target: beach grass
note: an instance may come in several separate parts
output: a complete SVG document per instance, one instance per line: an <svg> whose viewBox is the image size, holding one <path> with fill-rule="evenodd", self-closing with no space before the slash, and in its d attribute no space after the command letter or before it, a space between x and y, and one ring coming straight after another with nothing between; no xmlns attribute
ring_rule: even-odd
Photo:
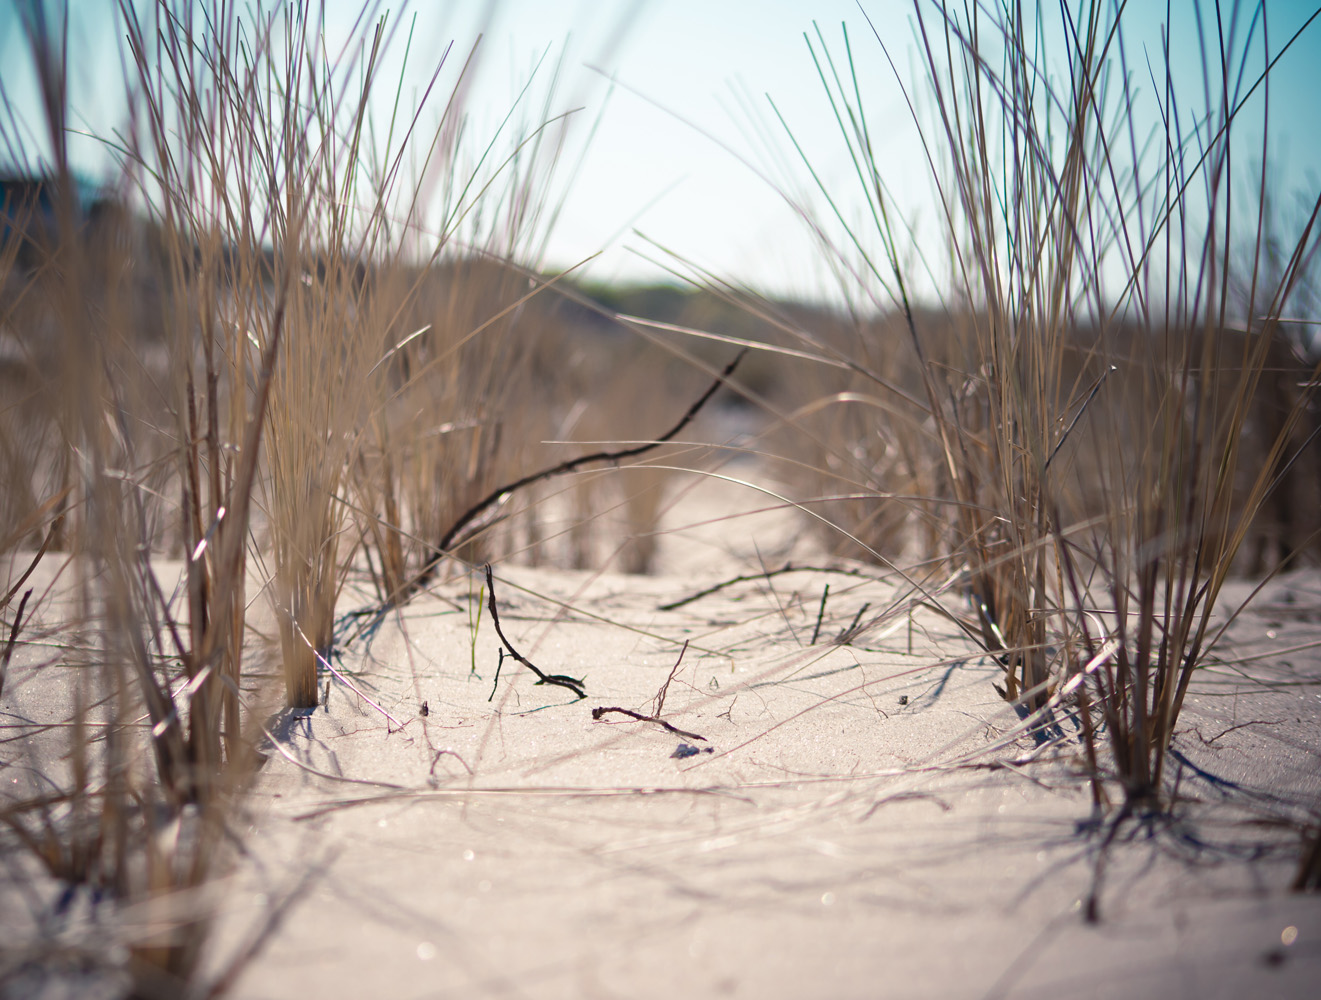
<svg viewBox="0 0 1321 1000"><path fill-rule="evenodd" d="M797 149L820 200L804 210L841 276L852 313L768 301L702 274L703 296L659 293L661 316L634 316L628 295L546 271L537 253L553 211L564 119L551 112L554 78L521 127L474 147L462 113L466 66L428 131L381 68L393 52L415 59L408 23L366 4L343 50L329 53L310 5L250 17L244 4L120 6L126 122L100 138L117 162L116 193L88 211L67 155L67 22L37 3L22 22L41 90L50 155L27 166L43 187L8 203L1 255L0 557L5 560L0 696L55 706L61 721L26 734L28 785L0 800L0 818L30 867L81 899L134 916L87 953L136 997L222 994L259 951L300 886L227 956L208 954L218 898L272 714L314 710L347 642L346 594L353 588L377 624L441 577L499 559L644 573L655 567L667 493L685 470L702 475L708 442L675 436L725 383L774 430L744 450L762 468L787 469L799 505L842 555L880 564L902 581L903 598L838 633L847 645L919 608L937 611L1000 671L996 686L1040 745L1073 727L1098 808L1118 821L1174 805L1168 753L1189 687L1245 604L1220 599L1234 573L1263 577L1318 557L1317 356L1293 318L1315 307L1318 199L1284 220L1270 189L1269 121L1239 113L1292 43L1268 34L1266 11L1201 22L1204 92L1191 119L1165 68L1154 92L1135 83L1123 14L1089 3L1049 26L1037 9L914 5L918 77L902 81L940 201L943 274L915 248L869 120L856 60L889 59L890 37L807 38L858 185L844 192L818 179L811 150ZM1316 832L1309 829L1296 886L1317 888ZM395 91L389 123L374 118L372 96ZM743 346L760 353L737 372L728 357ZM1260 154L1255 171L1241 166L1243 141ZM704 337L692 354L670 341Z"/></svg>
<svg viewBox="0 0 1321 1000"><path fill-rule="evenodd" d="M365 5L342 51L328 52L316 10L307 5L249 15L244 4L165 4L119 9L127 120L100 139L119 166L114 192L90 209L81 201L66 149L69 10L33 4L22 21L42 92L50 155L27 162L10 134L10 153L36 180L7 201L3 267L6 393L0 495L6 577L3 693L38 698L50 675L68 676L48 694L69 723L27 744L36 784L3 804L3 823L50 877L142 918L118 940L129 956L119 969L134 996L212 995L228 987L261 938L203 967L218 880L228 866L273 695L264 665L277 664L286 705L303 710L320 702L319 678L332 668L337 604L350 574L372 567L382 599L394 599L430 561L445 527L478 496L523 472L526 449L546 438L536 407L556 399L553 383L531 392L532 334L510 317L543 285L533 261L507 256L534 246L544 183L555 165L557 117L472 150L461 122L465 67L430 133L419 125L427 108L402 108L397 81L380 78L388 52L411 45L408 23ZM396 91L391 121L376 121L369 110L376 88ZM23 660L23 648L54 649L48 659Z"/></svg>
<svg viewBox="0 0 1321 1000"><path fill-rule="evenodd" d="M1275 40L1263 8L1199 20L1203 86L1190 116L1168 69L1155 70L1156 95L1132 73L1124 14L1100 3L1062 10L1057 22L1032 5L1013 3L1000 12L916 4L913 11L920 77L904 90L939 199L946 270L939 274L912 244L912 228L890 193L855 68L858 59L888 59L896 40L870 25L872 37L829 44L819 30L807 40L858 180L847 194L820 183L816 225L849 281L848 293L888 318L824 345L850 362L846 381L796 406L842 459L818 470L852 495L837 525L888 561L921 538L922 593L951 566L970 605L964 628L1003 667L1003 696L1046 722L1062 709L1081 721L1099 803L1114 779L1126 811L1167 803L1166 754L1190 681L1239 609L1216 607L1226 578L1245 562L1259 574L1315 555L1316 520L1290 495L1300 463L1315 464L1317 358L1286 317L1315 283L1316 201L1282 226L1268 193L1270 117L1240 113L1256 91L1268 95L1272 70L1295 39ZM863 201L869 228L845 222L845 198ZM1256 174L1239 166L1245 150L1259 158ZM919 295L935 279L938 302ZM798 150L814 179L810 151Z"/></svg>

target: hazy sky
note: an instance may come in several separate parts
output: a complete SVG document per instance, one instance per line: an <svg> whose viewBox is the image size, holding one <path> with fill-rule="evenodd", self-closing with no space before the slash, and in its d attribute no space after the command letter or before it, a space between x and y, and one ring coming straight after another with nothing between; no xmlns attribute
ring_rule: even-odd
<svg viewBox="0 0 1321 1000"><path fill-rule="evenodd" d="M882 132L901 131L909 115L867 22L854 0L785 0L584 0L558 3L510 0L496 5L484 35L484 64L469 108L490 131L514 99L535 59L551 44L550 62L565 54L558 107L577 108L572 137L589 141L578 171L577 146L563 159L566 200L549 248L550 261L564 267L602 250L590 273L599 278L656 279L671 262L654 243L714 272L780 292L819 295L831 282L808 228L775 188L784 177L775 160L798 162L787 134L773 113L768 94L825 176L848 182L843 148L804 36L815 20L833 47L841 40L841 22L849 21L852 43L867 55L861 70L879 97L868 109ZM486 8L479 4L451 5L415 5L420 16L416 37L471 39ZM888 0L871 6L870 13L891 23L899 54L907 58L910 36L905 5ZM925 190L920 160L895 157L896 186L906 174Z"/></svg>
<svg viewBox="0 0 1321 1000"><path fill-rule="evenodd" d="M467 105L477 136L494 131L542 51L552 46L538 80L548 84L553 61L564 55L555 108L578 107L558 178L567 197L548 246L547 264L563 266L603 250L590 273L599 278L651 279L664 273L645 258L665 259L648 239L718 273L781 294L831 295L829 271L803 223L775 187L788 183L808 191L807 175L767 99L774 102L849 217L861 211L847 159L806 42L815 20L835 56L843 56L841 22L846 22L880 164L906 215L931 228L937 221L927 165L898 82L911 86L917 72L911 5L903 0L569 0L508 0L499 4L434 1L405 8L419 16L404 94L425 83L450 38L457 42L441 80L440 108L480 24L485 26L482 63ZM1281 160L1280 190L1317 192L1321 170L1321 25L1318 19L1284 60L1272 83L1272 148ZM118 113L108 93L119 74L111 0L71 0L76 50L73 102L91 131L106 130ZM1200 61L1190 0L1176 0L1172 48L1182 103L1189 111L1202 100ZM1148 61L1157 62L1164 5L1141 3L1126 13L1130 65L1141 91L1152 93ZM1277 50L1312 11L1314 3L1268 2L1271 46ZM0 56L11 69L24 62L11 0L0 0L11 7ZM328 36L346 30L361 4L327 0ZM11 103L20 107L32 98L14 71L4 75ZM578 146L597 125L577 172ZM872 25L896 62L897 74L888 64ZM930 101L922 96L921 113L930 113Z"/></svg>
<svg viewBox="0 0 1321 1000"><path fill-rule="evenodd" d="M497 6L487 29L483 87L472 103L504 112L533 57L549 42L567 46L562 106L584 106L576 126L580 135L601 115L585 158L571 185L550 248L550 260L563 266L604 250L592 273L601 277L650 278L664 273L651 261L669 261L649 240L717 273L780 293L829 297L834 282L807 225L786 202L782 190L814 197L809 175L771 105L772 101L851 222L862 211L854 175L805 37L818 29L837 60L844 54L842 25L846 25L881 168L904 213L929 233L940 224L929 171L900 82L919 100L919 114L929 114L928 88L911 86L920 72L911 0L579 0L572 2L509 0ZM1283 189L1321 190L1321 22L1318 18L1287 54L1272 77L1272 147L1281 162ZM1172 62L1187 122L1205 102L1194 8L1190 0L1173 0ZM1132 2L1124 15L1130 69L1142 94L1151 96L1150 65L1159 62L1164 4ZM1315 9L1315 4L1273 0L1267 6L1271 49L1278 50ZM482 4L416 6L433 37L465 37L465 24L453 11L474 13ZM1261 133L1245 111L1242 138ZM828 207L815 195L812 209L820 219ZM607 99L606 73L618 83ZM935 23L935 7L927 2L928 22ZM1250 19L1242 16L1238 47Z"/></svg>

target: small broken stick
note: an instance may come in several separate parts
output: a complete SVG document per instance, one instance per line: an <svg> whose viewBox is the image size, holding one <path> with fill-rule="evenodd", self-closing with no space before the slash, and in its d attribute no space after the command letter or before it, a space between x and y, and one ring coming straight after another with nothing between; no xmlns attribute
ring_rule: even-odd
<svg viewBox="0 0 1321 1000"><path fill-rule="evenodd" d="M465 531L489 510L501 503L504 498L515 491L547 479L573 472L586 465L596 463L612 463L617 466L623 460L638 457L675 438L697 415L706 404L729 379L750 348L744 347L722 371L699 399L692 404L676 424L655 439L624 449L602 451L570 459L497 488L460 516L450 527L433 548L421 572L390 595L378 612L397 606L428 585L434 577L441 562L456 545L466 540Z"/></svg>
<svg viewBox="0 0 1321 1000"><path fill-rule="evenodd" d="M489 600L488 605L495 630L504 647L513 659L527 667L539 677L537 684L555 685L569 689L580 699L586 698L583 681L566 675L547 674L538 668L514 648L503 632L499 620L491 565L488 563L484 566Z"/></svg>
<svg viewBox="0 0 1321 1000"><path fill-rule="evenodd" d="M640 713L621 707L597 707L592 709L592 718L599 721L604 714L613 712L627 716L638 721L655 723L677 736L696 741L707 742L706 738L697 734L682 730L662 719Z"/></svg>
<svg viewBox="0 0 1321 1000"><path fill-rule="evenodd" d="M613 712L625 715L638 721L652 722L681 737L706 742L704 737L681 730L660 718L668 688L676 673L688 648L689 642L685 640L678 657L665 682L661 685L653 702L651 715L647 715L619 707L597 707L592 710L593 719L599 721L605 713Z"/></svg>
<svg viewBox="0 0 1321 1000"><path fill-rule="evenodd" d="M662 713L667 692L670 683L673 679L680 665L690 642L685 640L675 664L672 668L666 680L659 689L652 706L651 717L659 717Z"/></svg>

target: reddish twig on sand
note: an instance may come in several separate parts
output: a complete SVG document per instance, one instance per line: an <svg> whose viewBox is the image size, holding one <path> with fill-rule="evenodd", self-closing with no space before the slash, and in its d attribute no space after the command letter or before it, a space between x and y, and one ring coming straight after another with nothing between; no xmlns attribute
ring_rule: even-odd
<svg viewBox="0 0 1321 1000"><path fill-rule="evenodd" d="M664 720L654 716L650 716L620 707L599 707L591 709L592 718L599 721L605 713L618 713L629 717L638 721L655 723L670 732L684 738L698 741L707 742L706 738L700 735L682 730Z"/></svg>
<svg viewBox="0 0 1321 1000"><path fill-rule="evenodd" d="M666 680L661 686L654 701L651 716L656 717L661 715L669 685L673 679L680 665L690 642L685 640L679 655Z"/></svg>
<svg viewBox="0 0 1321 1000"><path fill-rule="evenodd" d="M617 713L639 721L655 723L670 732L684 738L703 742L707 742L705 737L680 729L660 718L668 688L680 665L688 647L688 641L686 640L675 663L665 681L659 689L653 703L652 713L648 715L620 707L597 707L592 710L592 718L598 721L607 713Z"/></svg>

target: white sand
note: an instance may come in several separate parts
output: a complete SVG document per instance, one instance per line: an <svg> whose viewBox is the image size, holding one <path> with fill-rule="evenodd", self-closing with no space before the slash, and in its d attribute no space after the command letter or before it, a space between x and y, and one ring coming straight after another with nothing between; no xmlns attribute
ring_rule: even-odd
<svg viewBox="0 0 1321 1000"><path fill-rule="evenodd" d="M497 635L484 612L473 651L469 617L480 581L450 580L410 606L346 661L354 682L398 724L336 680L324 708L278 713L268 723L282 750L303 765L346 780L316 776L271 748L242 822L247 849L223 898L216 962L301 879L307 888L236 985L238 997L758 997L1313 997L1321 978L1321 898L1287 893L1300 850L1296 829L1262 819L1300 820L1321 801L1321 662L1314 647L1204 671L1185 709L1174 747L1203 773L1184 767L1177 823L1127 824L1106 859L1098 925L1082 920L1102 837L1086 829L1092 802L1073 728L1043 752L991 686L1000 671L931 610L874 630L849 647L831 643L866 601L875 613L899 593L892 583L808 571L743 583L668 612L658 606L730 577L812 554L807 532L781 512L722 520L722 514L765 506L766 497L711 479L673 510L663 544L660 576L647 578L496 567L502 626L517 648L545 671L584 679L587 699L544 685L507 657L493 696ZM1321 576L1278 580L1218 652L1227 659L1321 640ZM663 718L706 743L613 714L594 722L591 708L612 705L648 714L686 639L690 645L668 689ZM832 588L820 641L810 644L824 584ZM681 742L714 751L674 758Z"/></svg>
<svg viewBox="0 0 1321 1000"><path fill-rule="evenodd" d="M500 567L497 586L505 634L544 671L583 678L589 697L535 684L529 672L507 659L492 701L497 637L484 615L472 672L467 581L448 582L375 639L358 683L405 726L401 731L337 683L327 709L279 720L289 753L323 771L403 786L407 793L317 779L274 754L257 788L252 843L257 860L237 898L250 919L274 898L271 875L318 871L307 895L240 983L241 996L815 997L1312 996L1321 977L1321 900L1286 893L1298 855L1297 833L1255 821L1292 815L1321 800L1317 650L1206 671L1184 714L1175 747L1216 782L1185 769L1179 824L1126 828L1107 858L1097 926L1083 922L1080 907L1091 886L1100 836L1079 831L1092 812L1075 738L1040 754L991 686L999 672L933 612L919 614L913 631L878 629L851 647L809 643L824 583L832 584L822 639L838 634L865 601L884 608L895 587L836 574L798 573L735 586L671 612L656 607L720 580L783 560L784 515L716 522L665 538L666 577L597 576ZM1285 647L1319 638L1321 580L1312 575L1277 582L1262 603L1293 610L1287 620L1247 614L1223 655ZM712 481L688 496L671 521L709 522L723 511L763 506L766 498ZM616 715L593 721L591 707L620 706L647 714L685 639L691 643L665 698L665 719L710 741L704 745ZM715 751L673 759L681 741Z"/></svg>

